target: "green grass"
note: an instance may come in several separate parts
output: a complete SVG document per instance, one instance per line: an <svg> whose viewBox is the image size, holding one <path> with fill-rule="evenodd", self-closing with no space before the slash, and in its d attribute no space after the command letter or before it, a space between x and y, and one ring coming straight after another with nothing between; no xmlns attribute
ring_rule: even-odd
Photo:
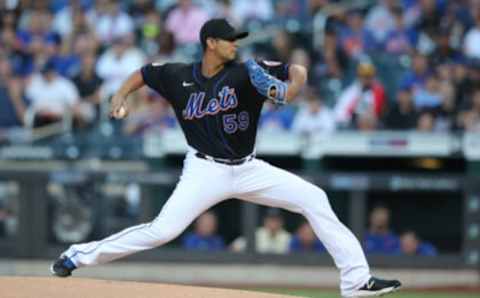
<svg viewBox="0 0 480 298"><path fill-rule="evenodd" d="M480 298L480 293L458 293L454 292L450 293L433 293L429 292L423 293L408 292L404 291L399 291L399 292L385 296L385 298L450 298ZM308 298L340 298L339 292L316 290L298 290L268 289L255 289L255 291L274 293L296 296Z"/></svg>

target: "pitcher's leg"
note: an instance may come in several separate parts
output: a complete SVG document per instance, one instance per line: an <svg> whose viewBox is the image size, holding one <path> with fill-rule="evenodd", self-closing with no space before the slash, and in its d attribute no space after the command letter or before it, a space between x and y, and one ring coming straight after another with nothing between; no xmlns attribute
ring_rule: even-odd
<svg viewBox="0 0 480 298"><path fill-rule="evenodd" d="M342 294L347 294L363 285L370 277L369 267L361 246L357 239L346 226L342 224L332 210L325 192L318 187L289 172L272 166L260 160L255 160L250 169L246 171L238 183L239 191L243 192L240 198L256 203L282 208L302 214L306 217L318 237L322 242L334 260L341 273L341 286Z"/></svg>
<svg viewBox="0 0 480 298"><path fill-rule="evenodd" d="M126 229L102 240L83 244L72 245L63 255L69 258L77 268L79 267L104 263L141 251L153 248L166 243L177 237L195 218L215 204L227 198L230 193L227 171L223 171L217 167L211 168L208 163L191 160L183 172L179 183L156 219L149 223L143 224ZM216 183L215 187L207 187L213 179Z"/></svg>

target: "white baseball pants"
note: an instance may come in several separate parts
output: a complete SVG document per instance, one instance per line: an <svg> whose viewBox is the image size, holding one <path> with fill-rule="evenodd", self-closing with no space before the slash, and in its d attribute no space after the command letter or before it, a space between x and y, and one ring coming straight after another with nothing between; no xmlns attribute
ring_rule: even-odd
<svg viewBox="0 0 480 298"><path fill-rule="evenodd" d="M341 274L341 295L347 295L367 282L370 277L369 267L359 242L349 229L342 224L332 210L325 191L293 174L258 159L254 159L237 166L226 165L195 157L195 150L190 150L185 159L182 175L175 189L158 216L152 222L131 227L102 240L83 244L72 245L63 255L69 257L76 266L80 267L104 263L141 251L153 248L165 244L178 236L201 214L217 203L230 198L236 198L255 203L284 209L304 215L311 225L315 233L332 257Z"/></svg>

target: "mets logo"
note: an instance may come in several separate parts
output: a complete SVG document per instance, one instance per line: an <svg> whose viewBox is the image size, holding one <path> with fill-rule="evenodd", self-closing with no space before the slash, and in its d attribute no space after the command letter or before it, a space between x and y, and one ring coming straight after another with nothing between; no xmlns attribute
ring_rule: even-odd
<svg viewBox="0 0 480 298"><path fill-rule="evenodd" d="M226 111L237 107L238 103L238 99L235 92L235 89L224 86L218 94L218 98L213 98L209 99L207 104L202 108L205 97L205 92L192 93L189 98L186 107L183 111L183 115L184 119L189 120L196 118L201 118L207 115L214 115L222 111Z"/></svg>

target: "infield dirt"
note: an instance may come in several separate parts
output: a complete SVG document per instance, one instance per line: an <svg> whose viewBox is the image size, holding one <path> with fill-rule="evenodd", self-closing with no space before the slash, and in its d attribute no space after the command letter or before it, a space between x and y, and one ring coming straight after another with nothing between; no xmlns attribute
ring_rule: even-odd
<svg viewBox="0 0 480 298"><path fill-rule="evenodd" d="M279 295L248 291L211 288L167 284L115 281L78 278L67 278L63 279L54 277L0 277L0 297L5 298L120 298L158 298L162 297L169 298L277 298L292 298L292 296Z"/></svg>

